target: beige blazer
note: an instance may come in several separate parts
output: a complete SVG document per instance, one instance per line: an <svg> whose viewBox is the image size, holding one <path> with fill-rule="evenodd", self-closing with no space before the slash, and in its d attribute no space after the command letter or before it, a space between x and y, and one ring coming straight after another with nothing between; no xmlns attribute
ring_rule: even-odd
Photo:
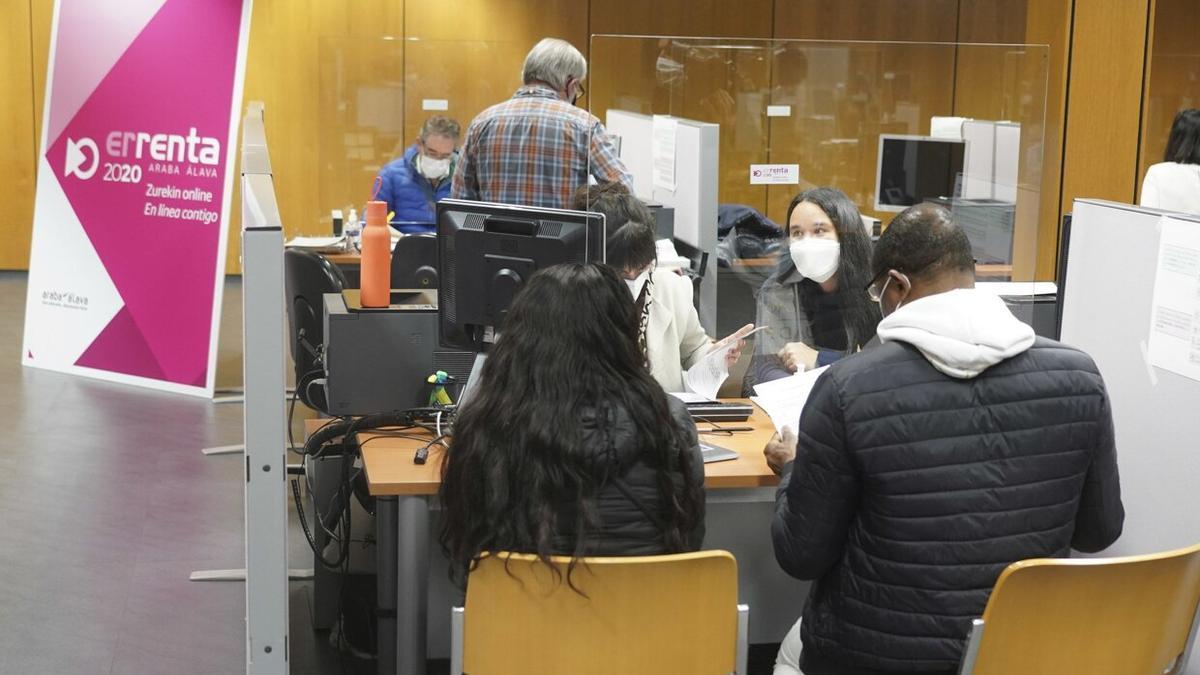
<svg viewBox="0 0 1200 675"><path fill-rule="evenodd" d="M652 282L651 299L646 334L647 353L651 374L668 392L681 392L686 391L682 374L707 352L712 342L700 324L697 312L693 304L693 289L691 281L669 270L656 270L651 273Z"/></svg>

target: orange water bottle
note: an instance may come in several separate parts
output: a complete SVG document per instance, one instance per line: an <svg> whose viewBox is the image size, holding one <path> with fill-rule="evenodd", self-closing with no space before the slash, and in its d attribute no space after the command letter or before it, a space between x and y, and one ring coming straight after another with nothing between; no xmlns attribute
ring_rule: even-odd
<svg viewBox="0 0 1200 675"><path fill-rule="evenodd" d="M383 201L369 201L366 205L365 213L366 223L361 236L361 264L360 271L361 303L363 307L388 307L390 299L391 240L387 220L387 204Z"/></svg>

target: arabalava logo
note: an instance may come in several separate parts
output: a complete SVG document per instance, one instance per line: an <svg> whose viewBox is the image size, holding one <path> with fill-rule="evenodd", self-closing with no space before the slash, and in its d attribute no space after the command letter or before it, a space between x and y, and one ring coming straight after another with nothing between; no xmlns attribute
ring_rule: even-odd
<svg viewBox="0 0 1200 675"><path fill-rule="evenodd" d="M64 177L74 175L82 180L89 180L95 173L100 163L99 149L95 141L90 138L84 137L78 140L67 138L66 151L66 156L64 168ZM88 168L83 168L86 162Z"/></svg>

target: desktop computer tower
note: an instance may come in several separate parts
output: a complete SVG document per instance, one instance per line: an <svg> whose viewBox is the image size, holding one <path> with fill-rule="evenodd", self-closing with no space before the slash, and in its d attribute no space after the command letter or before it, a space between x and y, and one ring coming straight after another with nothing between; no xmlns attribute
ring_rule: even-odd
<svg viewBox="0 0 1200 675"><path fill-rule="evenodd" d="M453 376L455 383L446 389L454 401L470 373L475 353L440 346L436 290L393 291L392 305L383 309L360 308L357 304L357 293L353 291L324 295L325 369L325 387L329 414L335 415L361 415L428 406L432 386L425 380L439 369Z"/></svg>

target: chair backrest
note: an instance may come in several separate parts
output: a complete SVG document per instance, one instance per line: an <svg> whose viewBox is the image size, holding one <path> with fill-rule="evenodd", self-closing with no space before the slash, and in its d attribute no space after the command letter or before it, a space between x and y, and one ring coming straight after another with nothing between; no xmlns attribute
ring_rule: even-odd
<svg viewBox="0 0 1200 675"><path fill-rule="evenodd" d="M737 569L734 557L723 550L663 556L586 559L574 568L571 580L587 597L571 589L566 582L568 558L553 558L554 567L562 574L561 580L534 556L501 554L483 559L469 577L465 609L463 672L473 675L500 673L596 675L650 673L726 674L734 672L737 637Z"/></svg>
<svg viewBox="0 0 1200 675"><path fill-rule="evenodd" d="M430 233L406 234L398 239L392 255L391 284L394 289L438 289L438 262L437 235Z"/></svg>
<svg viewBox="0 0 1200 675"><path fill-rule="evenodd" d="M297 382L316 368L316 357L309 349L316 350L324 341L323 328L323 293L340 293L346 287L346 280L341 270L323 256L308 250L289 248L285 250L285 289L290 340L289 347L295 366ZM308 404L306 393L298 391L298 395Z"/></svg>
<svg viewBox="0 0 1200 675"><path fill-rule="evenodd" d="M1066 675L1116 675L1173 673L1188 646L1200 596L1200 544L1188 548L1151 555L1103 559L1034 559L1011 564L998 579L983 615L982 637L972 670L962 670L977 675L1045 674Z"/></svg>

